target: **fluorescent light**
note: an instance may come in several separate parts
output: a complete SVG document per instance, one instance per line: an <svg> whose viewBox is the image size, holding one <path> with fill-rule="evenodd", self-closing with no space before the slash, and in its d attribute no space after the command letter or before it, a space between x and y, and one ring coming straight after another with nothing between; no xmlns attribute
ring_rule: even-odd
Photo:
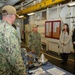
<svg viewBox="0 0 75 75"><path fill-rule="evenodd" d="M22 15L20 16L19 17L19 18L23 18L25 16Z"/></svg>
<svg viewBox="0 0 75 75"><path fill-rule="evenodd" d="M70 6L75 6L75 2L71 2L66 5Z"/></svg>
<svg viewBox="0 0 75 75"><path fill-rule="evenodd" d="M36 13L31 12L33 13L29 13L26 15L34 15Z"/></svg>
<svg viewBox="0 0 75 75"><path fill-rule="evenodd" d="M17 14L16 14L18 18L23 18L24 16L25 15L20 15L20 16Z"/></svg>

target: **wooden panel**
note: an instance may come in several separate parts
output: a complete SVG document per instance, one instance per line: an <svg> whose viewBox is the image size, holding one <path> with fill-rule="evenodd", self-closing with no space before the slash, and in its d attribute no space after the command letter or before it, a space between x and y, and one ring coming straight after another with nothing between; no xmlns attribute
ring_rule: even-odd
<svg viewBox="0 0 75 75"><path fill-rule="evenodd" d="M53 37L55 38L59 38L59 28L57 26L56 30L57 31L53 33Z"/></svg>
<svg viewBox="0 0 75 75"><path fill-rule="evenodd" d="M54 21L46 21L45 24L45 37L57 39L59 39L60 33L61 21L60 20L56 20Z"/></svg>

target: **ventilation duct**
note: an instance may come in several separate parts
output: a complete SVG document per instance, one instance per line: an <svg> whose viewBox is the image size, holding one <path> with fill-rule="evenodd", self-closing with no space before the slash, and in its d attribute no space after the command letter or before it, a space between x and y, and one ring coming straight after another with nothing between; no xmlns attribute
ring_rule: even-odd
<svg viewBox="0 0 75 75"><path fill-rule="evenodd" d="M21 0L7 0L5 4L3 5L13 5L19 2Z"/></svg>

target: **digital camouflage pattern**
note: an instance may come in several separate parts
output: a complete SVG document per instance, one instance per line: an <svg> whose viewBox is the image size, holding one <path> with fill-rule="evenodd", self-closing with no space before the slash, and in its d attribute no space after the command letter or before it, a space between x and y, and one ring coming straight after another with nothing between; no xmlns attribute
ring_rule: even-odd
<svg viewBox="0 0 75 75"><path fill-rule="evenodd" d="M40 33L36 32L34 32L32 31L29 36L29 39L28 46L31 50L35 50L35 54L36 56L40 56L41 44L41 37Z"/></svg>
<svg viewBox="0 0 75 75"><path fill-rule="evenodd" d="M0 75L27 75L26 72L26 70L21 56L21 52L19 51L21 51L20 46L20 40L18 38L16 30L11 26L8 22L0 21Z"/></svg>

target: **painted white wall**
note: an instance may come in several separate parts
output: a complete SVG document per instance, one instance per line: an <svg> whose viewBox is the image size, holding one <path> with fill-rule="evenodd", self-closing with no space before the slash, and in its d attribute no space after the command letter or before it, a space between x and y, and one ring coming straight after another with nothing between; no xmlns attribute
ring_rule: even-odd
<svg viewBox="0 0 75 75"><path fill-rule="evenodd" d="M56 52L58 52L58 46L59 40L50 38L46 38L45 35L45 21L57 20L61 20L62 21L61 28L62 30L63 24L64 23L68 23L71 31L72 29L73 24L72 21L71 23L72 19L66 19L66 17L70 17L74 15L75 15L73 12L75 11L75 9L73 8L71 8L67 7L66 3L65 5L58 5L54 7L45 9L37 12L36 11L35 15L31 16L30 17L29 21L30 19L29 23L32 25L33 24L38 24L39 26L38 30L41 35L42 41L43 42L47 43L46 44L46 50L50 50ZM46 11L47 12L46 16L47 14L47 19L46 20L42 20L42 16L41 16L43 11ZM72 50L73 52L73 47ZM71 45L71 47L72 47L72 46Z"/></svg>
<svg viewBox="0 0 75 75"><path fill-rule="evenodd" d="M35 24L35 20L33 19L35 19L34 15L31 15L29 18L29 24L31 25Z"/></svg>
<svg viewBox="0 0 75 75"><path fill-rule="evenodd" d="M73 24L73 28L75 28L75 18L72 19L74 23ZM74 7L73 11L75 12L75 9ZM75 14L74 12L73 14L74 16L75 17Z"/></svg>
<svg viewBox="0 0 75 75"><path fill-rule="evenodd" d="M23 26L23 19L16 19L15 24L19 25L19 29L17 30L20 38L24 39L24 35L22 33L24 27ZM19 31L20 29L20 33Z"/></svg>
<svg viewBox="0 0 75 75"><path fill-rule="evenodd" d="M62 30L63 24L64 23L68 23L71 30L72 26L70 24L70 19L67 19L65 18L70 16L70 8L66 6L68 5L65 6L58 6L55 8L56 7L52 8L49 8L51 9L47 8L48 15L47 13L48 18L47 19L48 21L53 20L61 20L62 21L61 28ZM50 50L56 52L58 52L58 48L59 40L55 39L48 38L46 39L47 41L47 48L45 49ZM71 47L73 51L73 47L71 45Z"/></svg>

